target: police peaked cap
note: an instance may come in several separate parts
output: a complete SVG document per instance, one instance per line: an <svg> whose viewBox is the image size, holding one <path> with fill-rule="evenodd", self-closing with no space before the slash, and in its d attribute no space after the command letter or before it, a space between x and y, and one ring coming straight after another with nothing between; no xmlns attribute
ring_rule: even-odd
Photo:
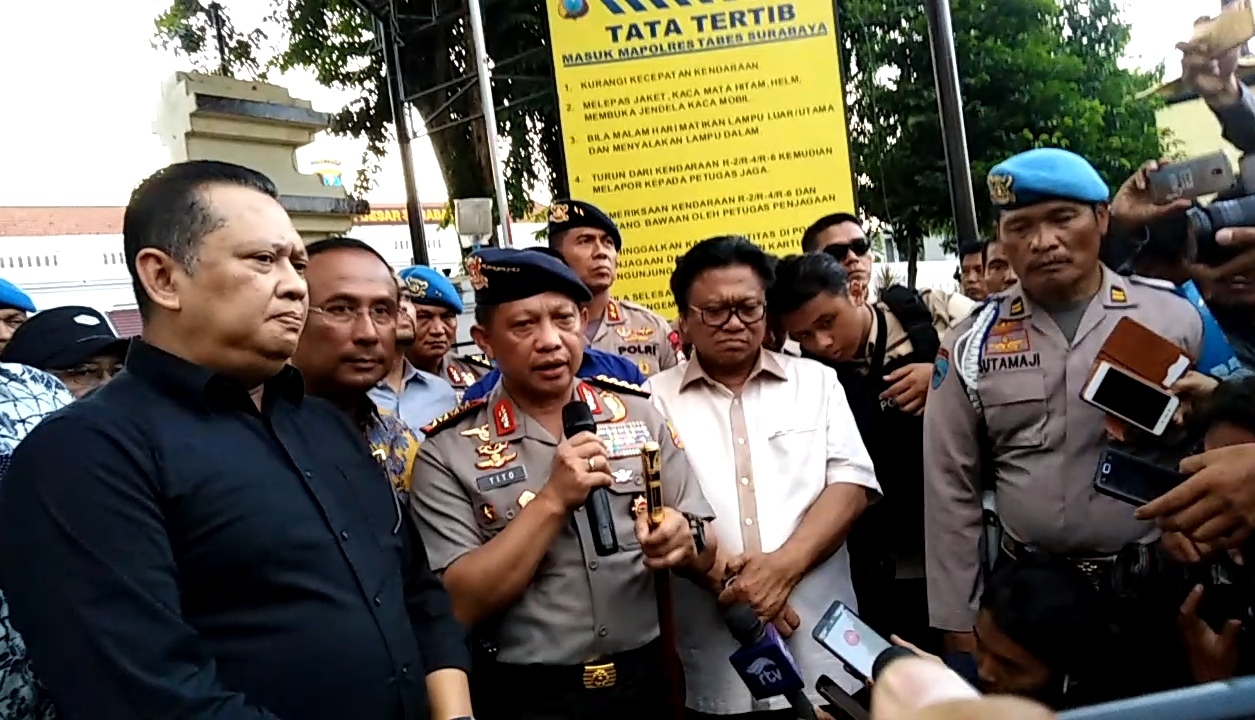
<svg viewBox="0 0 1255 720"><path fill-rule="evenodd" d="M582 201L565 199L556 201L549 207L547 235L552 239L557 234L576 228L590 228L603 231L611 238L617 251L621 249L622 241L620 232L614 221L604 212L595 206Z"/></svg>
<svg viewBox="0 0 1255 720"><path fill-rule="evenodd" d="M530 250L495 248L487 248L467 258L467 271L475 296L477 305L493 306L524 299L548 292L558 292L581 304L589 302L592 298L591 292L566 264L547 253Z"/></svg>

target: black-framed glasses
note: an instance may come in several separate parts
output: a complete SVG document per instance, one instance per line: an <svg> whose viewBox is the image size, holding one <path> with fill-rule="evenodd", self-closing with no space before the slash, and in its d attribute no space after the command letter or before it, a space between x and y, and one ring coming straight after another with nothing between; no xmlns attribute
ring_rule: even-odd
<svg viewBox="0 0 1255 720"><path fill-rule="evenodd" d="M747 325L762 321L765 316L766 303L759 301L750 301L732 305L726 305L715 307L703 307L691 306L698 313L702 323L712 328L721 328L727 324L734 314L743 323Z"/></svg>
<svg viewBox="0 0 1255 720"><path fill-rule="evenodd" d="M856 238L847 243L835 243L827 245L822 251L839 260L844 260L849 252L853 252L855 256L861 257L867 254L870 249L870 244L866 238Z"/></svg>

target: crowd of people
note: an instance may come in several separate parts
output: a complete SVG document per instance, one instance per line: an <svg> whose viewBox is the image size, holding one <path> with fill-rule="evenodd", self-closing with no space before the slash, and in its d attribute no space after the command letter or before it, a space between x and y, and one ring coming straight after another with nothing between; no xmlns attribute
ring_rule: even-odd
<svg viewBox="0 0 1255 720"><path fill-rule="evenodd" d="M805 230L799 254L776 258L740 235L705 238L677 257L670 281L675 321L612 294L624 237L611 217L593 204L569 198L551 204L546 248L479 250L466 260L477 353L456 346L464 289L432 267L393 269L372 246L347 236L303 242L264 175L226 162L190 161L164 167L136 188L124 213L124 249L144 327L139 338L118 338L106 317L86 306L37 310L21 289L0 280L0 718L551 720L561 718L849 718L851 706L811 690L825 676L878 720L905 720L930 701L961 700L945 717L1032 720L1066 708L1243 675L1252 661L1244 630L1255 617L1255 585L1244 559L1255 524L1254 228L1228 227L1216 235L1223 254L1200 260L1187 236L1190 201L1155 203L1147 187L1151 161L1113 193L1085 157L1044 147L1005 159L986 178L997 221L987 240L960 243L959 292L874 285L872 246L856 214L828 214ZM1169 431L1151 436L1122 425L1081 393L1116 329L1129 320L1179 351L1191 366L1170 389L1181 405ZM730 660L744 640L729 632L729 608L744 610L787 646L806 697L758 697ZM914 655L875 680L812 636L835 601ZM1186 70L1238 146L1255 145L1255 100L1223 63L1196 63L1187 47ZM1111 447L1183 473L1179 485L1140 507L1099 492L1093 479Z"/></svg>

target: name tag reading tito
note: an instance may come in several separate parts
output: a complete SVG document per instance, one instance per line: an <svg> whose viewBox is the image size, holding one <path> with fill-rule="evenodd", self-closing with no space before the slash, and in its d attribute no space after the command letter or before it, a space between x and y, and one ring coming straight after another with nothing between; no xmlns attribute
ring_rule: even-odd
<svg viewBox="0 0 1255 720"><path fill-rule="evenodd" d="M619 459L639 456L644 444L653 440L647 425L642 421L629 421L620 423L600 423L597 428L597 434L607 449L610 459Z"/></svg>
<svg viewBox="0 0 1255 720"><path fill-rule="evenodd" d="M478 490L482 493L516 484L527 479L526 469L522 466L514 466L476 478L475 482Z"/></svg>

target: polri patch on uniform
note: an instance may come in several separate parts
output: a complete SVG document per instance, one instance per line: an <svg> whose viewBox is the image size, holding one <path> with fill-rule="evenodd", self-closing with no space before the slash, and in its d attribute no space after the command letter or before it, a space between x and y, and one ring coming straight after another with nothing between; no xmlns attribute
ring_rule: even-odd
<svg viewBox="0 0 1255 720"><path fill-rule="evenodd" d="M476 487L482 494L492 490L507 487L526 480L528 476L525 467L519 466L507 468L475 478Z"/></svg>
<svg viewBox="0 0 1255 720"><path fill-rule="evenodd" d="M644 444L653 440L645 421L633 420L620 423L610 424L603 423L598 425L597 434L607 449L610 459L618 459L639 456Z"/></svg>
<svg viewBox="0 0 1255 720"><path fill-rule="evenodd" d="M936 390L940 387L948 373L950 362L949 350L942 348L939 351L935 361L931 381L932 390Z"/></svg>

